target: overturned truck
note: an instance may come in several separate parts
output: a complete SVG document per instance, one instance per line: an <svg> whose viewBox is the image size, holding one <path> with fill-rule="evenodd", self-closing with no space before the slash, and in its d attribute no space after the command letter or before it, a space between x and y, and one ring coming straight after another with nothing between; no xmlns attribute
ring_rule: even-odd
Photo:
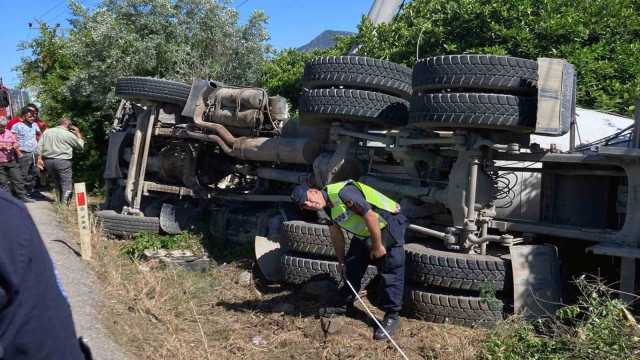
<svg viewBox="0 0 640 360"><path fill-rule="evenodd" d="M451 55L418 60L413 69L382 60L353 56L316 58L305 65L298 118L290 118L286 100L258 88L227 85L195 78L191 86L161 79L131 77L118 79L116 93L122 100L113 124L105 173L106 203L98 215L108 232L125 235L141 231L174 234L190 227L196 219L209 218L211 234L237 244L250 244L257 235L279 240L283 250L279 264L280 281L299 285L324 273L337 279L337 263L322 214L304 213L291 203L289 195L294 184L322 185L352 179L368 184L400 203L402 211L409 219L406 250L407 264L404 313L408 316L468 326L482 325L516 311L532 318L553 313L558 303L572 301L570 279L584 273L599 274L612 281L619 281L622 292L633 293L636 287L635 259L640 255L640 152L637 132L613 134L627 136L623 147L602 144L563 152L542 146L531 139L566 135L575 123L575 69L565 61L556 59L530 60L492 55ZM375 267L369 268L363 283L375 288Z"/></svg>

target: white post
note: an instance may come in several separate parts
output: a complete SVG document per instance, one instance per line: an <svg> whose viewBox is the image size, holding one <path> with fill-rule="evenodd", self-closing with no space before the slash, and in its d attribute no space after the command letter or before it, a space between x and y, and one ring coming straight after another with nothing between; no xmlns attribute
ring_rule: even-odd
<svg viewBox="0 0 640 360"><path fill-rule="evenodd" d="M85 183L75 183L74 186L76 201L80 239L81 256L85 260L90 260L92 251L91 246L91 233L87 202L86 190Z"/></svg>

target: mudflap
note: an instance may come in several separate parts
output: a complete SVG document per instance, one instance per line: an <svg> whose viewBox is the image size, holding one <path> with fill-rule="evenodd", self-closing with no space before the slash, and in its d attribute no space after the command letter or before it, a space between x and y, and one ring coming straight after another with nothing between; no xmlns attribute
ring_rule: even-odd
<svg viewBox="0 0 640 360"><path fill-rule="evenodd" d="M255 255L260 269L266 278L270 281L278 281L279 267L282 254L279 238L278 236L265 237L256 235L254 243Z"/></svg>
<svg viewBox="0 0 640 360"><path fill-rule="evenodd" d="M182 231L192 229L199 220L201 212L186 202L181 202L176 205L168 203L163 203L160 214L160 227L165 233L173 235L180 234Z"/></svg>
<svg viewBox="0 0 640 360"><path fill-rule="evenodd" d="M510 247L511 261L513 273L514 303L514 313L523 317L530 322L543 318L549 318L555 316L556 311L561 308L561 275L557 248L549 245L520 245Z"/></svg>

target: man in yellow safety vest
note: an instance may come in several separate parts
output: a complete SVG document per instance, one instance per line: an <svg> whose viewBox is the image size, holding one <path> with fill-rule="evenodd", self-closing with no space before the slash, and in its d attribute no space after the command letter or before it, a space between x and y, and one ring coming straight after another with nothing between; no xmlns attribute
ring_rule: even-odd
<svg viewBox="0 0 640 360"><path fill-rule="evenodd" d="M381 297L381 304L386 313L381 324L390 336L399 329L401 324L398 314L402 306L404 281L405 254L403 249L406 217L400 213L400 205L383 194L368 186L353 180L326 185L320 190L304 185L297 185L290 196L301 208L316 211L324 210L329 222L331 241L337 257L339 276L348 279L357 293L361 287L361 281L369 265L375 265L383 281L383 293ZM337 302L319 310L322 317L350 313L353 309L354 295L347 285L340 287ZM355 236L345 256L345 240L342 228ZM377 329L373 338L378 340L386 338L382 329Z"/></svg>

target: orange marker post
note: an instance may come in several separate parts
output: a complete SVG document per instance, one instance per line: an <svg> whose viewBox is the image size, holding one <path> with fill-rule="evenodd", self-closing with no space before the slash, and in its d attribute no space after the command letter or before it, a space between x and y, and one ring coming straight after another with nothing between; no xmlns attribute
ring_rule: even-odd
<svg viewBox="0 0 640 360"><path fill-rule="evenodd" d="M90 223L87 204L87 200L85 183L75 183L74 186L78 219L80 239L81 256L85 260L90 260L92 252L91 245L91 236Z"/></svg>

